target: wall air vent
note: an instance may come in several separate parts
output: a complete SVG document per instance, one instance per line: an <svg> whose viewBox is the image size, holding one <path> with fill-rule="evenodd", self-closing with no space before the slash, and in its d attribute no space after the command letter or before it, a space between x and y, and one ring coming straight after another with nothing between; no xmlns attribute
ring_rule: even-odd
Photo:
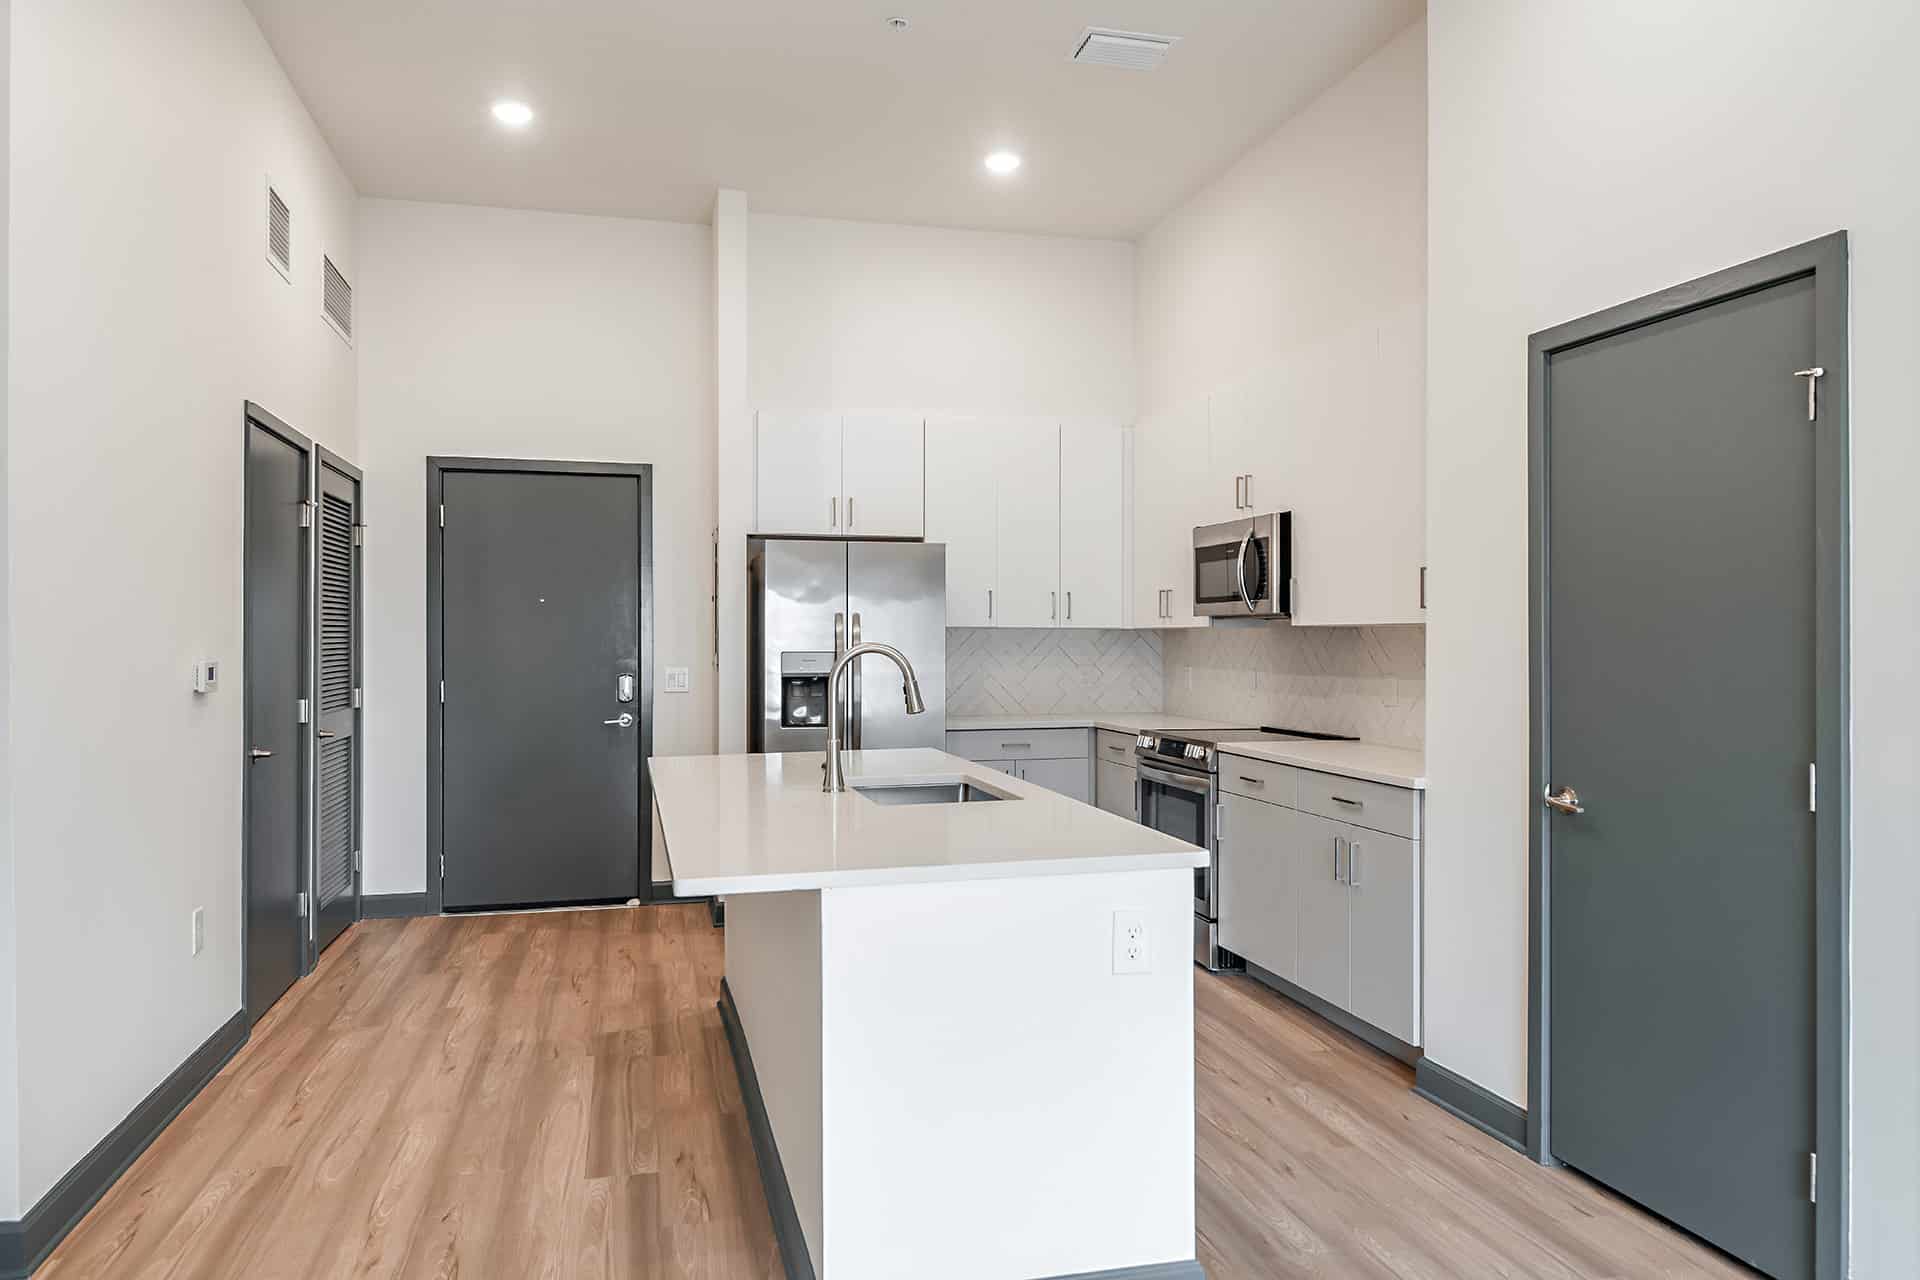
<svg viewBox="0 0 1920 1280"><path fill-rule="evenodd" d="M291 284L291 215L289 207L270 183L266 188L266 238L267 260Z"/></svg>
<svg viewBox="0 0 1920 1280"><path fill-rule="evenodd" d="M351 346L353 321L352 288L330 258L323 255L323 315L332 328Z"/></svg>
<svg viewBox="0 0 1920 1280"><path fill-rule="evenodd" d="M1070 58L1077 63L1096 64L1136 70L1153 70L1159 67L1178 37L1096 28L1088 28L1077 41Z"/></svg>

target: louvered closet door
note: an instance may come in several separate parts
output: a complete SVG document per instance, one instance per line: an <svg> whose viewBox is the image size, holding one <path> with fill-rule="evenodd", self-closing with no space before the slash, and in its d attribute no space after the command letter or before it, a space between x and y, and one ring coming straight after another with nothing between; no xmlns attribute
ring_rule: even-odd
<svg viewBox="0 0 1920 1280"><path fill-rule="evenodd" d="M354 535L359 522L359 478L333 459L322 459L317 516L316 750L314 867L313 871L315 912L313 950L316 956L359 916L360 759L359 754L360 622L360 563Z"/></svg>

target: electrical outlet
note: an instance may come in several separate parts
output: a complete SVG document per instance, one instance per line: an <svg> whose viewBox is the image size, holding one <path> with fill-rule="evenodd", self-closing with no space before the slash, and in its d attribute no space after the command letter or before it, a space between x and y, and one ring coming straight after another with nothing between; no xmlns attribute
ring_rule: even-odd
<svg viewBox="0 0 1920 1280"><path fill-rule="evenodd" d="M1144 912L1137 910L1118 910L1113 913L1112 947L1112 970L1114 974L1140 974L1150 972L1151 964L1150 944Z"/></svg>
<svg viewBox="0 0 1920 1280"><path fill-rule="evenodd" d="M685 667L667 667L664 672L664 691L671 693L681 693L688 692L690 687L689 669Z"/></svg>
<svg viewBox="0 0 1920 1280"><path fill-rule="evenodd" d="M195 907L191 914L191 954L196 957L203 951L205 943L205 928L204 907Z"/></svg>

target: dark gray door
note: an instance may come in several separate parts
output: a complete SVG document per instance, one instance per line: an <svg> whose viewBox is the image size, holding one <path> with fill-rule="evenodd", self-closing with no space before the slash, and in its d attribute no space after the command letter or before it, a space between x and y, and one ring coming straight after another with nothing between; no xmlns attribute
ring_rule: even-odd
<svg viewBox="0 0 1920 1280"><path fill-rule="evenodd" d="M1809 1199L1809 1155L1815 1144L1815 829L1808 784L1816 743L1815 427L1801 370L1815 362L1814 285L1805 277L1551 355L1547 397L1548 785L1574 788L1586 812L1550 814L1551 1154L1778 1278L1811 1275L1814 1214Z"/></svg>
<svg viewBox="0 0 1920 1280"><path fill-rule="evenodd" d="M307 629L305 544L302 517L307 491L307 456L301 448L257 423L248 423L246 456L245 581L245 686L248 757L246 768L246 996L250 1020L256 1020L289 988L301 971L305 940L297 900L305 879L303 795L305 726L299 722L298 703L304 695Z"/></svg>
<svg viewBox="0 0 1920 1280"><path fill-rule="evenodd" d="M443 905L448 909L633 899L641 895L640 781L642 700L620 701L622 675L638 684L641 634L640 481L632 476L487 471L443 472L442 635L445 700L442 706Z"/></svg>
<svg viewBox="0 0 1920 1280"><path fill-rule="evenodd" d="M360 565L355 533L359 520L359 481L322 458L317 509L316 746L314 849L315 955L358 918L360 801L359 711L360 669Z"/></svg>

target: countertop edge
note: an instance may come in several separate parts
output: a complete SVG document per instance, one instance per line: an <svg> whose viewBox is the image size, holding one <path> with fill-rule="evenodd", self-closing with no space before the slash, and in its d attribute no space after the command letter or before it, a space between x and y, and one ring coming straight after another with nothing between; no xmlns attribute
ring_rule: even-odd
<svg viewBox="0 0 1920 1280"><path fill-rule="evenodd" d="M1423 792L1428 788L1425 774L1409 774L1339 762L1287 751L1283 744L1221 744L1219 754L1270 763L1278 763L1297 768Z"/></svg>
<svg viewBox="0 0 1920 1280"><path fill-rule="evenodd" d="M820 872L801 872L676 878L671 881L677 897L733 896L760 893L795 892L896 885L952 884L999 880L1190 869L1206 865L1210 856L1200 849L1189 853L1160 853L1013 862Z"/></svg>

